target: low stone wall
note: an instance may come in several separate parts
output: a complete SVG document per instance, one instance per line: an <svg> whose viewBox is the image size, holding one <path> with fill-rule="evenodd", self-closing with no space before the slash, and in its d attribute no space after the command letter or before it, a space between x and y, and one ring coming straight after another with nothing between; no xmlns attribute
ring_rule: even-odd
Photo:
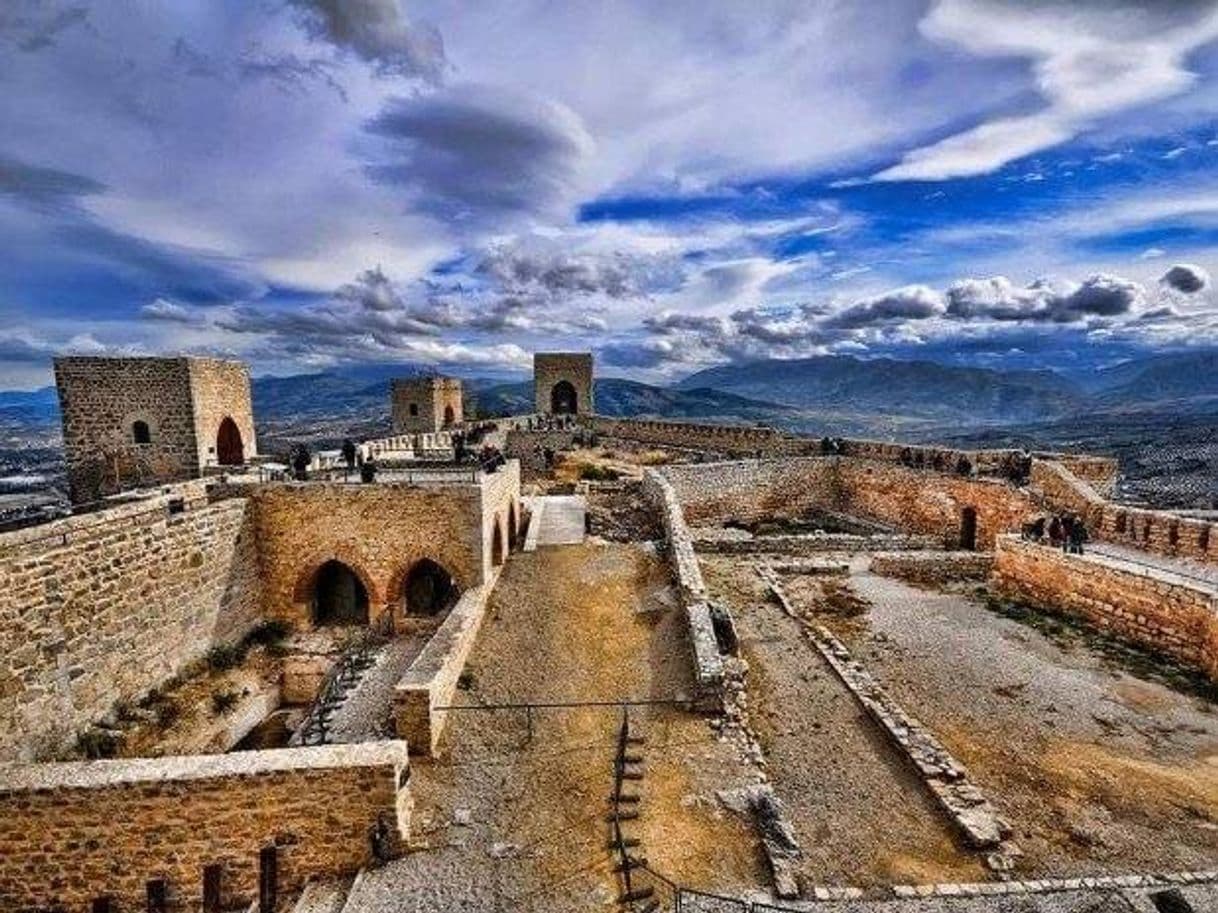
<svg viewBox="0 0 1218 913"><path fill-rule="evenodd" d="M1095 554L1069 555L1057 549L1008 536L999 539L991 583L998 592L1050 611L1076 615L1101 628L1204 670L1212 678L1218 681L1218 588L1193 579Z"/></svg>
<svg viewBox="0 0 1218 913"><path fill-rule="evenodd" d="M659 512L668 545L669 556L681 601L686 613L695 665L695 680L699 702L707 706L716 706L720 701L724 678L724 664L719 652L711 617L707 590L700 571L691 536L685 522L681 505L672 486L666 478L653 468L644 473L641 492Z"/></svg>
<svg viewBox="0 0 1218 913"><path fill-rule="evenodd" d="M458 681L476 641L484 618L487 604L497 576L497 572L487 583L465 592L395 687L393 708L395 731L399 738L405 739L413 753L427 755L435 755L450 713L440 708L454 704Z"/></svg>
<svg viewBox="0 0 1218 913"><path fill-rule="evenodd" d="M928 552L908 551L904 552L883 552L872 555L870 566L873 573L923 584L940 584L959 581L984 580L990 576L994 563L994 556L990 553L968 552Z"/></svg>
<svg viewBox="0 0 1218 913"><path fill-rule="evenodd" d="M660 470L674 488L688 522L756 521L777 516L797 516L817 509L849 514L883 523L907 533L931 536L948 548L960 546L966 510L972 509L976 524L976 546L990 549L997 534L1019 530L1024 522L1041 510L1026 492L998 479L982 479L919 470L883 461L845 457L794 457L666 466Z"/></svg>
<svg viewBox="0 0 1218 913"><path fill-rule="evenodd" d="M1072 512L1081 517L1093 537L1163 555L1183 557L1218 564L1218 524L1202 519L1182 516L1173 513L1125 506L1106 500L1084 479L1075 474L1071 466L1056 460L1034 463L1032 481L1040 491L1045 504L1050 510Z"/></svg>
<svg viewBox="0 0 1218 913"><path fill-rule="evenodd" d="M161 494L111 508L0 535L0 760L32 760L54 756L70 745L76 733L108 712L117 702L133 700L165 681L216 644L238 640L260 620L261 587L251 506L244 498L211 503L202 482L169 486Z"/></svg>
<svg viewBox="0 0 1218 913"><path fill-rule="evenodd" d="M943 544L940 539L929 536L888 535L814 534L752 536L747 534L740 536L699 536L696 528L692 536L696 551L721 554L774 554L797 555L831 552L855 552L917 550L935 549Z"/></svg>
<svg viewBox="0 0 1218 913"><path fill-rule="evenodd" d="M95 898L108 897L118 910L145 909L148 880L167 881L171 909L194 909L201 896L202 867L220 864L223 909L245 908L257 897L259 854L266 846L277 846L279 885L283 892L301 888L307 880L347 875L373 862L371 834L379 825L393 850L408 837L410 805L407 748L401 741L186 757L0 767L0 910L56 909L71 913L88 913Z"/></svg>
<svg viewBox="0 0 1218 913"><path fill-rule="evenodd" d="M587 435L582 426L567 430L527 430L513 429L506 431L504 455L520 461L523 476L528 479L537 478L548 470L544 454L547 450L554 454L575 449L577 438L582 439Z"/></svg>

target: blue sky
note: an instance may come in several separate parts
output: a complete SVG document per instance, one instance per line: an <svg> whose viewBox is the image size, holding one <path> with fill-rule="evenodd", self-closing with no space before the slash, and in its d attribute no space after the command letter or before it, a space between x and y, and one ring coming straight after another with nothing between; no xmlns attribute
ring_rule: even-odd
<svg viewBox="0 0 1218 913"><path fill-rule="evenodd" d="M923 0L916 2L594 2L390 0L201 0L168 4L78 0L7 0L0 20L0 388L46 384L52 352L215 353L248 359L257 372L291 373L363 361L421 363L473 376L526 370L533 349L595 349L602 372L661 382L721 361L822 354L891 355L1006 367L1089 367L1145 353L1218 343L1218 300L1211 277L1218 248L1218 2Z"/></svg>

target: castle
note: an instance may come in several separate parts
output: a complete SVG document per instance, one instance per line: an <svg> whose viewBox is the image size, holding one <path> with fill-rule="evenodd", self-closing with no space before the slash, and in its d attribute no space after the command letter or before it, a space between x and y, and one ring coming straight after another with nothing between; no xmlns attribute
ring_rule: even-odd
<svg viewBox="0 0 1218 913"><path fill-rule="evenodd" d="M958 862L955 879L914 883L917 873L877 875L863 888L817 884L796 782L784 770L779 733L768 768L743 699L750 681L739 643L758 608L727 605L725 575L744 566L773 603L775 632L805 624L791 580L915 581L920 587L980 586L1056 617L1076 618L1218 681L1218 533L1212 522L1110 501L1117 463L1104 457L1005 450L972 451L793 435L770 428L612 418L596 414L591 354L537 353L534 362L535 414L493 419L481 430L508 458L495 466L426 457L466 423L460 381L433 376L392 384L392 437L360 443L384 465L371 482L318 462L302 481L268 470L258 451L247 368L234 362L192 358L58 358L55 363L74 516L0 535L0 905L3 910L224 910L373 911L394 890L400 905L428 894L466 888L437 882L428 859L463 859L472 874L501 859L533 878L523 837L487 837L486 849L466 850L463 836L437 837L436 804L488 770L519 770L536 788L511 802L591 808L563 825L597 840L557 844L552 853L593 852L589 885L621 882L622 907L654 910L689 877L704 891L729 891L658 835L678 821L715 853L754 825L726 831L701 796L726 769L744 772L720 790L756 806L759 835L719 877L762 879L772 907L722 896L714 910L782 909L781 898L848 901L936 896L1069 896L1121 891L1213 898L1218 875L1202 863L1209 836L1132 877L1095 854L1085 881L1042 846L1035 827L1007 823L1002 783L966 768L904 704L923 692L884 688L827 622L806 625L807 663L874 727L867 736L908 773L895 789L917 789ZM1049 512L1077 515L1091 532L1096 552L1071 555L1026 535L1029 523ZM497 808L444 810L450 830L483 834ZM615 523L644 522L659 546L604 545ZM560 476L597 459L635 473L622 481ZM763 797L790 788L794 828ZM674 743L630 734L648 720ZM555 759L592 751L591 760L554 771ZM516 788L504 774L476 800ZM563 891L513 909L552 909ZM1039 852L1046 860L1029 879L1019 868ZM635 569L602 578L611 556ZM557 470L536 459L543 447L561 456ZM587 791L563 786L565 775L590 778ZM631 848L651 837L648 866ZM751 634L752 664L768 640ZM802 854L774 834L802 837ZM588 899L567 883L573 910ZM551 691L514 694L514 682ZM601 598L609 607L575 624ZM492 716L516 728L485 730ZM552 604L567 579L569 602ZM763 532L778 517L790 531Z"/></svg>

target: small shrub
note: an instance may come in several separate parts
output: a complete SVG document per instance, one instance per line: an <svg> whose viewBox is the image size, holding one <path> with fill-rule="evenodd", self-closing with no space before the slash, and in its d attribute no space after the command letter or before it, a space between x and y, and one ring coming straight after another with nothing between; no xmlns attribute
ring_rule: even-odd
<svg viewBox="0 0 1218 913"><path fill-rule="evenodd" d="M236 706L240 698L240 694L233 690L224 689L213 692L211 697L213 713L218 716L226 714L232 711Z"/></svg>
<svg viewBox="0 0 1218 913"><path fill-rule="evenodd" d="M458 690L467 691L471 690L475 682L475 677L472 670L466 669L459 676L457 683Z"/></svg>
<svg viewBox="0 0 1218 913"><path fill-rule="evenodd" d="M79 735L77 741L77 751L89 760L112 758L117 754L120 742L119 738L113 733L107 730L94 728L87 730Z"/></svg>
<svg viewBox="0 0 1218 913"><path fill-rule="evenodd" d="M246 643L267 646L277 645L289 636L293 629L291 624L285 621L277 619L271 619L263 622L250 631L246 638Z"/></svg>
<svg viewBox="0 0 1218 913"><path fill-rule="evenodd" d="M168 729L182 716L182 710L179 704L175 701L171 699L166 699L157 705L155 711L157 726L162 729Z"/></svg>
<svg viewBox="0 0 1218 913"><path fill-rule="evenodd" d="M610 467L606 467L592 464L585 464L580 467L579 476L580 480L595 481L615 481L621 478L621 473L617 470Z"/></svg>
<svg viewBox="0 0 1218 913"><path fill-rule="evenodd" d="M248 650L248 646L243 643L240 644L219 644L209 649L206 655L206 661L212 671L225 671L239 666L245 660Z"/></svg>

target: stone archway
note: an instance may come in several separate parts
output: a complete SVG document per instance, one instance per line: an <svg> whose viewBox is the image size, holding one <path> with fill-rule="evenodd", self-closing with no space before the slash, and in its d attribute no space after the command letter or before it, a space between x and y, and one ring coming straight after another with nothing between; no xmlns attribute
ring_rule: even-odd
<svg viewBox="0 0 1218 913"><path fill-rule="evenodd" d="M495 517L493 529L491 555L493 565L497 567L502 566L506 559L506 551L501 521Z"/></svg>
<svg viewBox="0 0 1218 913"><path fill-rule="evenodd" d="M576 414L578 410L578 398L574 385L569 381L561 380L551 388L551 412L555 414L566 415Z"/></svg>
<svg viewBox="0 0 1218 913"><path fill-rule="evenodd" d="M453 407L449 405L444 406L443 419L443 427L448 428L452 427L455 422L455 413Z"/></svg>
<svg viewBox="0 0 1218 913"><path fill-rule="evenodd" d="M311 620L314 625L368 625L370 617L370 598L366 587L354 570L339 560L332 559L323 563L313 575L311 591L309 598Z"/></svg>
<svg viewBox="0 0 1218 913"><path fill-rule="evenodd" d="M518 544L519 530L519 523L515 501L513 501L509 504L508 513L508 544L509 550L515 550Z"/></svg>
<svg viewBox="0 0 1218 913"><path fill-rule="evenodd" d="M450 608L460 594L450 574L438 563L428 558L423 558L414 564L406 575L402 587L402 597L406 614L416 616L434 616Z"/></svg>
<svg viewBox="0 0 1218 913"><path fill-rule="evenodd" d="M977 549L978 529L978 521L976 508L969 506L962 508L960 531L960 549L972 551Z"/></svg>
<svg viewBox="0 0 1218 913"><path fill-rule="evenodd" d="M231 417L226 416L220 424L217 436L216 449L217 461L220 465L231 466L237 466L245 464L244 455L243 440L239 429Z"/></svg>

